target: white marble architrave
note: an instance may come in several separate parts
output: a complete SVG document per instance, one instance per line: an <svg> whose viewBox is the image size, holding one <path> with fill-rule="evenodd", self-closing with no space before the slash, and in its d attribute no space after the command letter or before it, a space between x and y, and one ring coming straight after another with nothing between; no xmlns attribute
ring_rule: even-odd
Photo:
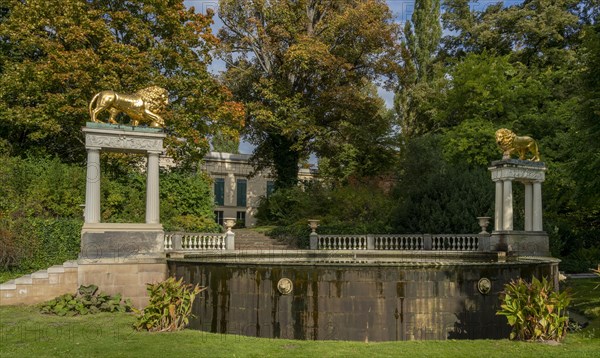
<svg viewBox="0 0 600 358"><path fill-rule="evenodd" d="M148 158L147 163L146 224L158 224L160 220L159 209L159 156L164 152L163 141L167 134L161 132L144 130L143 128L136 129L131 127L125 128L97 128L88 126L81 128L85 135L86 148L88 155L86 190L85 224L100 223L100 151L105 151L146 154Z"/></svg>
<svg viewBox="0 0 600 358"><path fill-rule="evenodd" d="M525 186L525 232L536 231L543 232L542 213L542 203L541 184L545 179L545 172L547 169L544 163L510 159L493 162L491 167L487 168L491 171L492 180L496 183L495 208L495 231L509 232L514 230L513 223L513 204L512 181L522 182Z"/></svg>

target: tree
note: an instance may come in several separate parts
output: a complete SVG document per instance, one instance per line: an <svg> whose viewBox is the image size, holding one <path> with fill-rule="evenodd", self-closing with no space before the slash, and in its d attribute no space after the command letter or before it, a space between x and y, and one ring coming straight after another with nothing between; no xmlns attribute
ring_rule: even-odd
<svg viewBox="0 0 600 358"><path fill-rule="evenodd" d="M407 21L404 28L404 35L402 43L401 58L403 66L398 77L399 81L394 101L394 105L399 118L403 138L407 139L415 135L424 133L432 129L431 115L426 104L428 95L434 88L439 76L436 72L434 64L442 33L440 21L440 2L436 0L416 0L414 12L411 21Z"/></svg>
<svg viewBox="0 0 600 358"><path fill-rule="evenodd" d="M183 1L59 0L50 2L35 0L25 2L11 0L0 10L0 139L9 143L12 154L35 154L56 155L66 161L82 161L84 152L80 128L88 120L87 103L97 91L108 89L129 93L153 84L168 88L172 104L165 118L170 135L167 141L169 152L175 159L189 163L195 163L209 147L205 136L218 128L229 128L234 136L243 118L243 106L231 100L232 94L210 76L205 67L211 60L210 51L218 41L211 33L212 14L196 14L193 8L185 9Z"/></svg>
<svg viewBox="0 0 600 358"><path fill-rule="evenodd" d="M345 144L348 134L344 129L352 128L351 137L362 130L361 123L367 123L378 114L378 98L363 95L366 90L383 73L396 39L398 29L387 6L383 0L339 1L301 0L297 1L221 0L219 14L224 26L220 32L222 58L227 62L226 81L238 99L247 105L247 138L257 146L253 156L256 167L272 167L276 178L276 187L290 187L297 181L298 163L312 152L326 158L335 140ZM360 108L360 118L353 110Z"/></svg>

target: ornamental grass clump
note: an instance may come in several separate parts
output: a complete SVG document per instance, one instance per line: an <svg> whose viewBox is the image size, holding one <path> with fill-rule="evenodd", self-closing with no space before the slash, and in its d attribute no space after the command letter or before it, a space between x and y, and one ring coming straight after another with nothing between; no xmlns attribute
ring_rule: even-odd
<svg viewBox="0 0 600 358"><path fill-rule="evenodd" d="M184 328L188 325L193 303L197 294L207 288L200 288L199 285L184 284L182 279L176 280L173 276L164 281L154 284L147 284L147 290L150 297L149 304L142 310L133 310L138 314L137 321L134 325L135 329L156 332L178 331Z"/></svg>
<svg viewBox="0 0 600 358"><path fill-rule="evenodd" d="M570 292L566 291L562 293L554 290L553 285L544 278L540 281L534 277L531 283L520 278L516 281L512 281L506 285L501 297L502 301L501 308L496 314L506 316L509 324L512 328L509 339L536 341L561 340L566 334L569 320L566 309L571 300Z"/></svg>

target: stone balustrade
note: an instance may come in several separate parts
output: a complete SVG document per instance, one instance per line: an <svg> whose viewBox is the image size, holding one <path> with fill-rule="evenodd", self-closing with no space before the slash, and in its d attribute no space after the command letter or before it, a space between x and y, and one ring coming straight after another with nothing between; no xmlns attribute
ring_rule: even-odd
<svg viewBox="0 0 600 358"><path fill-rule="evenodd" d="M439 251L490 251L490 245L489 234L448 234L440 235L420 234L398 235L321 235L313 232L310 237L310 249L315 250L398 250L418 251L422 250Z"/></svg>
<svg viewBox="0 0 600 358"><path fill-rule="evenodd" d="M164 236L164 247L166 252L179 251L194 251L217 250L234 250L234 245L235 235L232 233L195 233L173 232L166 232Z"/></svg>

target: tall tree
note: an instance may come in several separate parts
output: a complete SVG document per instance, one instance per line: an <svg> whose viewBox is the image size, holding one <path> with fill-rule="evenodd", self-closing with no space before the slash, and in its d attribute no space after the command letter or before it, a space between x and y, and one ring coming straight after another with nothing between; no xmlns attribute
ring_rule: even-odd
<svg viewBox="0 0 600 358"><path fill-rule="evenodd" d="M402 137L407 138L426 132L432 128L431 115L424 107L427 95L434 84L435 71L434 64L441 38L440 5L439 0L415 0L415 8L411 21L407 21L405 25L401 51L402 67L398 76L399 80L394 102L395 109L398 115L401 127Z"/></svg>
<svg viewBox="0 0 600 358"><path fill-rule="evenodd" d="M171 135L168 140L170 154L177 159L192 163L198 160L209 147L205 136L217 127L238 129L243 118L243 106L231 100L232 94L207 73L206 65L211 61L210 51L218 41L211 33L212 14L196 14L194 9L186 9L181 0L142 1L102 0L88 1L82 0L28 1L8 0L0 12L0 139L8 143L12 154L40 153L58 156L67 161L81 161L84 153L80 128L88 120L87 105L94 93L107 89L131 93L150 85L158 85L169 89L172 104L165 119Z"/></svg>
<svg viewBox="0 0 600 358"><path fill-rule="evenodd" d="M364 0L358 1L300 0L296 1L278 0L220 0L219 15L224 25L219 34L221 41L221 54L227 63L226 82L232 89L238 99L247 104L247 136L256 147L253 157L258 168L268 166L274 169L277 187L289 187L296 183L299 161L313 152L326 157L332 141L345 141L342 128L349 128L352 122L360 133L362 123L368 123L378 112L377 98L364 95L365 88L383 72L385 62L394 47L398 29L384 0ZM361 107L361 117L357 118L352 109Z"/></svg>

